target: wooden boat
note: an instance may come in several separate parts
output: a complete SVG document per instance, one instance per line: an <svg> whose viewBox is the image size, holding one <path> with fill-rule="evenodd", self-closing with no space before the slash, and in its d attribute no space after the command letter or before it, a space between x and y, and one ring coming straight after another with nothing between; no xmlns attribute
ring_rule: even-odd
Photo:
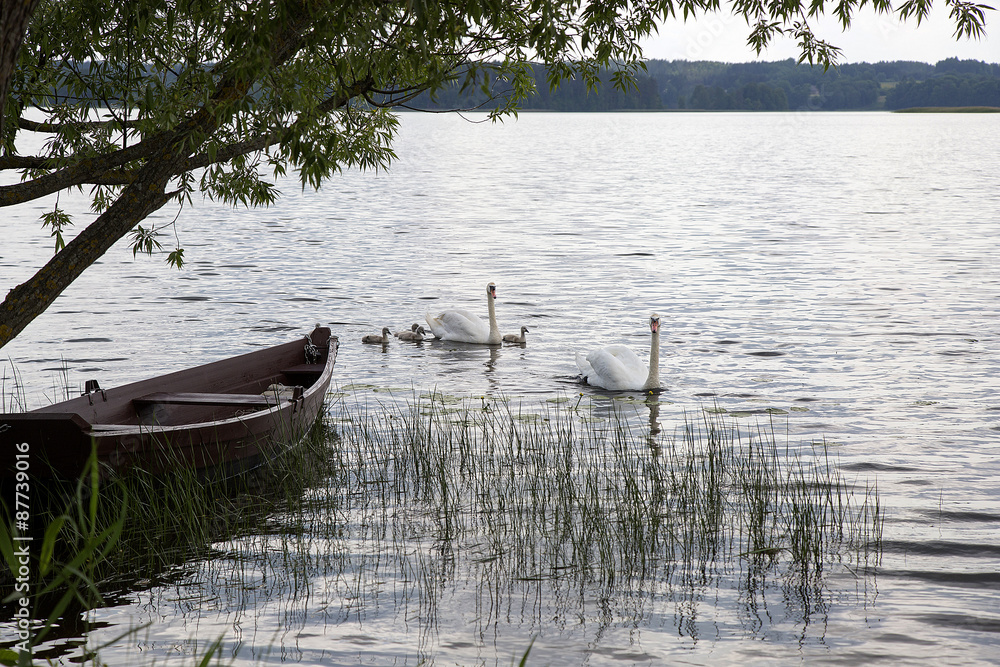
<svg viewBox="0 0 1000 667"><path fill-rule="evenodd" d="M284 344L106 390L90 379L82 396L29 412L0 415L0 455L2 480L8 484L21 472L27 472L33 480L78 478L95 446L103 478L139 469L155 474L181 469L232 474L255 467L261 460L302 437L317 419L330 383L339 343L327 327L317 327L311 334Z"/></svg>

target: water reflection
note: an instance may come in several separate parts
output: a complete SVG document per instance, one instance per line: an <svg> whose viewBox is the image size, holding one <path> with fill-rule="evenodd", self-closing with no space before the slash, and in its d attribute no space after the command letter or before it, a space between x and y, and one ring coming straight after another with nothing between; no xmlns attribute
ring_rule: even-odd
<svg viewBox="0 0 1000 667"><path fill-rule="evenodd" d="M651 393L646 398L645 403L649 411L648 423L649 427L647 441L647 445L653 454L658 454L658 449L660 440L658 437L661 431L661 426L659 420L660 404L659 393Z"/></svg>

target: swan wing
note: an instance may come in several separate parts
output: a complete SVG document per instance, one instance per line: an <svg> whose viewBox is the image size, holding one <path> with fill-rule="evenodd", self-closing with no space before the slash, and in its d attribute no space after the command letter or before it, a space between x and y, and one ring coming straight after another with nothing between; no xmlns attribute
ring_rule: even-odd
<svg viewBox="0 0 1000 667"><path fill-rule="evenodd" d="M617 344L592 351L586 357L585 361L590 366L591 372L586 374L588 384L611 390L638 390L642 388L648 376L648 368L636 354L628 346Z"/></svg>
<svg viewBox="0 0 1000 667"><path fill-rule="evenodd" d="M434 335L443 340L476 343L488 343L490 332L489 325L474 314L466 310L457 309L443 312L436 316L427 314L425 318Z"/></svg>
<svg viewBox="0 0 1000 667"><path fill-rule="evenodd" d="M576 363L581 374L585 379L592 375L596 374L587 357L577 350L576 355Z"/></svg>

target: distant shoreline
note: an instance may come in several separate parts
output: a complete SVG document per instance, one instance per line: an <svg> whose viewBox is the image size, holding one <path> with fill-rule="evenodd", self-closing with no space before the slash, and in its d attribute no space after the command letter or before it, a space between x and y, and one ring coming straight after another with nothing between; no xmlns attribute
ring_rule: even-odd
<svg viewBox="0 0 1000 667"><path fill-rule="evenodd" d="M1000 113L1000 107L984 106L968 106L966 107L914 107L896 110L892 113Z"/></svg>
<svg viewBox="0 0 1000 667"><path fill-rule="evenodd" d="M896 110L880 109L881 108L824 110L806 109L792 109L769 111L762 111L731 109L678 109L674 108L644 109L576 110L570 109L562 110L539 108L518 109L518 115L531 114L657 114L775 114L837 114L872 113L1000 113L1000 107L978 106L968 107L914 107ZM415 113L435 113L440 110L433 108L419 108L410 107L393 110L396 113L402 114ZM480 112L487 115L488 109L454 109L462 113L471 113Z"/></svg>

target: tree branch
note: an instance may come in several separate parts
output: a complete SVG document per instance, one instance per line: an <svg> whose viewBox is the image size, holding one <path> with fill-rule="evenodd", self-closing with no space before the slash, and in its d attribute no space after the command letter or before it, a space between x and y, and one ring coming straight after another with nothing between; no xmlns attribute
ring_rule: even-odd
<svg viewBox="0 0 1000 667"><path fill-rule="evenodd" d="M53 123L33 121L22 117L18 119L18 124L19 128L26 131L44 133L57 133L63 130L67 125L62 123ZM73 123L72 128L80 130L84 132L89 132L106 127L111 124L118 125L117 121L90 121L86 122Z"/></svg>
<svg viewBox="0 0 1000 667"><path fill-rule="evenodd" d="M148 159L178 134L176 130L161 133L154 137L124 149L95 157L85 158L64 168L25 182L6 186L0 186L0 207L16 205L70 188L98 181L101 174L118 169L131 162ZM14 163L41 158L19 158L15 156L8 156L0 164L4 168L23 168L18 166L8 167L8 160Z"/></svg>

